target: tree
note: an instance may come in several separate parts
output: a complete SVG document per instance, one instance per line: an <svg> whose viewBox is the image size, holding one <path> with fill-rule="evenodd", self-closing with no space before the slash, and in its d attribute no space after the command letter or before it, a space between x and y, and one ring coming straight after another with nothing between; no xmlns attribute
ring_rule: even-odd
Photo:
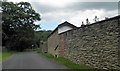
<svg viewBox="0 0 120 71"><path fill-rule="evenodd" d="M90 24L88 17L86 20L86 24Z"/></svg>
<svg viewBox="0 0 120 71"><path fill-rule="evenodd" d="M40 44L40 41L46 42L48 38L48 37L52 31L50 30L45 31L47 30L39 30L41 31L36 31L35 34L35 40L38 48Z"/></svg>
<svg viewBox="0 0 120 71"><path fill-rule="evenodd" d="M2 7L2 21L3 19L2 26L3 36L2 40L4 41L2 41L5 46L8 45L7 48L11 50L20 50L20 51L24 50L24 49L32 46L33 43L34 45L33 37L34 39L34 32L38 27L39 29L39 25L35 25L34 23L35 21L39 21L41 20L40 17L39 13L36 13L35 10L34 11L30 3L26 2L12 3L14 2L2 2L1 9ZM5 38L4 37L4 36L8 37L7 39Z"/></svg>
<svg viewBox="0 0 120 71"><path fill-rule="evenodd" d="M105 17L105 20L110 19L107 17Z"/></svg>
<svg viewBox="0 0 120 71"><path fill-rule="evenodd" d="M100 20L99 19L96 15L94 19L92 19L96 22Z"/></svg>
<svg viewBox="0 0 120 71"><path fill-rule="evenodd" d="M84 26L84 23L83 20L81 26Z"/></svg>

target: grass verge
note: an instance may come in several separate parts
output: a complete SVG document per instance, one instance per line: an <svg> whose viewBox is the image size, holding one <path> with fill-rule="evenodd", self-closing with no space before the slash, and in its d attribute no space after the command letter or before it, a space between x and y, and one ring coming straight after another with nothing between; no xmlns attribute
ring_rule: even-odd
<svg viewBox="0 0 120 71"><path fill-rule="evenodd" d="M11 55L15 53L16 52L10 51L2 51L4 52L0 52L0 62L3 62L4 61L11 56Z"/></svg>
<svg viewBox="0 0 120 71"><path fill-rule="evenodd" d="M62 64L69 68L69 69L73 69L75 71L93 71L93 68L87 66L83 64L76 64L71 61L68 59L61 57L59 57L57 58L50 54L46 53L46 54L40 52L36 52L38 53L44 57L48 58L55 61L56 62L60 64Z"/></svg>

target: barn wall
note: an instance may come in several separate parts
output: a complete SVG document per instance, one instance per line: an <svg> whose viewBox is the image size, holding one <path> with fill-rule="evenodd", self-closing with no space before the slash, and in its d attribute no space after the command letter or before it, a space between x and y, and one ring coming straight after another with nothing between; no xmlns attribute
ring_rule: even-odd
<svg viewBox="0 0 120 71"><path fill-rule="evenodd" d="M111 19L102 21L100 22L89 25L84 26L79 28L79 29L69 31L62 34L60 35L64 35L64 57L71 60L72 61L78 64L85 64L91 67L103 69L120 69L120 49L119 44L120 46L119 42L120 34L119 35L120 29L119 31L120 27L119 26L120 22L119 24L120 17L118 16L119 17L115 17Z"/></svg>
<svg viewBox="0 0 120 71"><path fill-rule="evenodd" d="M48 53L49 53L55 56L56 55L58 55L58 48L56 51L55 49L59 44L59 39L58 30L56 30L48 39Z"/></svg>

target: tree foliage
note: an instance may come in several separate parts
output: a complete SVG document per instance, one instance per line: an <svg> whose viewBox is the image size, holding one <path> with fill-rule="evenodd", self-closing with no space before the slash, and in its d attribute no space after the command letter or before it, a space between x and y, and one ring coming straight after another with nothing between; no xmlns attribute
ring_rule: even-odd
<svg viewBox="0 0 120 71"><path fill-rule="evenodd" d="M88 17L86 20L86 24L90 24Z"/></svg>
<svg viewBox="0 0 120 71"><path fill-rule="evenodd" d="M100 20L99 19L96 15L94 19L92 19L96 22Z"/></svg>
<svg viewBox="0 0 120 71"><path fill-rule="evenodd" d="M2 8L2 32L3 30L2 36L3 36L2 38L3 42L2 40L3 44L1 45L5 45L8 49L16 50L20 50L20 51L26 48L31 47L34 43L34 32L38 27L39 29L39 25L35 25L34 22L36 21L40 21L40 17L39 13L36 13L34 9L32 7L30 3L26 2L12 3L14 2L2 2L1 8Z"/></svg>
<svg viewBox="0 0 120 71"><path fill-rule="evenodd" d="M46 42L48 38L48 37L52 31L50 30L45 31L47 30L42 30L40 31L36 31L35 34L35 40L38 48L39 46L41 41L44 42Z"/></svg>

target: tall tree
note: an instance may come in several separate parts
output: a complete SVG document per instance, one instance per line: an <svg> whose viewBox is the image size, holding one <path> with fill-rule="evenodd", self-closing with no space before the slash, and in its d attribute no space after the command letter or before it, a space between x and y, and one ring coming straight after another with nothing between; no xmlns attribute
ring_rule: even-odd
<svg viewBox="0 0 120 71"><path fill-rule="evenodd" d="M7 49L18 50L22 50L24 49L32 46L34 42L34 32L38 27L39 29L39 25L35 25L34 22L36 21L40 21L40 17L39 13L36 13L34 9L32 7L30 3L26 2L12 3L14 2L2 2L1 9L2 7L2 20L3 20L2 24L2 28L3 34L2 32L3 36L2 38L3 42L3 45L9 45L7 47L9 48ZM5 39L7 38L4 38L4 36L9 38Z"/></svg>

